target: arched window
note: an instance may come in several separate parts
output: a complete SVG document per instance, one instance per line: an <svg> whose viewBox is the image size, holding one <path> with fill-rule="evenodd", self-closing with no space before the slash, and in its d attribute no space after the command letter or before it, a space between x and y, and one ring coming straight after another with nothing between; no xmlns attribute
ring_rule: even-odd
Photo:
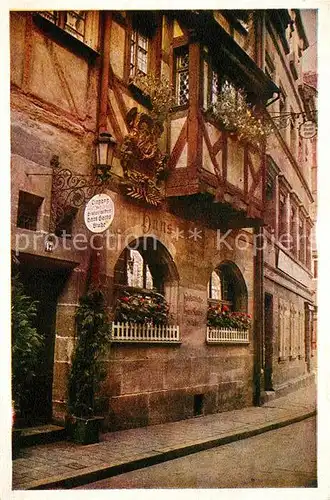
<svg viewBox="0 0 330 500"><path fill-rule="evenodd" d="M222 304L227 306L230 311L234 311L247 312L247 292L244 279L238 267L232 262L225 262L221 264L212 272L208 286L208 297L210 302L219 302Z"/></svg>
<svg viewBox="0 0 330 500"><path fill-rule="evenodd" d="M127 277L127 285L137 288L152 289L153 287L153 279L148 265L143 257L139 251L135 250L127 249L127 258L126 262L127 268L126 267Z"/></svg>
<svg viewBox="0 0 330 500"><path fill-rule="evenodd" d="M159 241L154 238L148 237L142 237L130 243L123 251L119 257L115 267L114 280L114 307L123 290L132 294L136 293L140 295L144 294L149 296L153 293L160 294L165 298L168 305L171 318L176 322L178 294L178 274L172 258L167 250Z"/></svg>

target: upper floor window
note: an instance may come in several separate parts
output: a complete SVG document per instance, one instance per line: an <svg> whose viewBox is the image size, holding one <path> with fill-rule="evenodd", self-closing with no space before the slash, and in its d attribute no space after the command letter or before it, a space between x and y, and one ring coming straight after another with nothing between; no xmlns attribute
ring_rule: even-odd
<svg viewBox="0 0 330 500"><path fill-rule="evenodd" d="M279 219L278 223L279 233L279 238L283 237L286 233L287 223L287 215L285 199L285 194L282 192L280 192L279 197Z"/></svg>
<svg viewBox="0 0 330 500"><path fill-rule="evenodd" d="M82 42L95 50L98 50L98 19L99 13L96 11L91 11L73 10L71 11L39 11L38 13L44 18L51 22L59 28L73 36L76 39Z"/></svg>
<svg viewBox="0 0 330 500"><path fill-rule="evenodd" d="M297 256L297 216L296 218L297 212L297 208L293 205L291 205L290 210L290 236L291 234L290 248L293 253L296 258Z"/></svg>
<svg viewBox="0 0 330 500"><path fill-rule="evenodd" d="M210 91L210 98L211 104L215 104L217 101L220 85L220 81L219 76L217 71L212 70L211 74Z"/></svg>
<svg viewBox="0 0 330 500"><path fill-rule="evenodd" d="M75 37L84 42L85 31L86 13L83 11L68 11L66 14L65 30L72 34Z"/></svg>
<svg viewBox="0 0 330 500"><path fill-rule="evenodd" d="M302 216L300 216L299 219L299 260L302 262L306 261L305 260L305 242L304 225L304 221Z"/></svg>
<svg viewBox="0 0 330 500"><path fill-rule="evenodd" d="M268 52L266 52L265 59L265 72L270 79L274 81L276 77L276 71L274 61L273 59Z"/></svg>
<svg viewBox="0 0 330 500"><path fill-rule="evenodd" d="M276 184L276 172L271 167L271 163L268 157L267 162L266 181L265 204L265 223L269 230L273 232L275 231L276 223L276 195L277 191Z"/></svg>
<svg viewBox="0 0 330 500"><path fill-rule="evenodd" d="M130 55L130 77L134 77L138 74L146 75L148 71L148 58L149 42L147 36L143 34L137 30L132 30L131 36Z"/></svg>
<svg viewBox="0 0 330 500"><path fill-rule="evenodd" d="M179 106L187 104L189 101L189 55L188 48L183 49L185 50L181 50L176 54L175 63L175 71L176 97L176 101Z"/></svg>

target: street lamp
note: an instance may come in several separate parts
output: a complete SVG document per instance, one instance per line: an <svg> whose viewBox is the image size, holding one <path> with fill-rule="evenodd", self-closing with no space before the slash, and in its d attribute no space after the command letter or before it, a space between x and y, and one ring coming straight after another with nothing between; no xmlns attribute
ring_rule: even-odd
<svg viewBox="0 0 330 500"><path fill-rule="evenodd" d="M103 131L105 132L100 132L96 142L96 175L101 181L105 181L109 179L112 166L114 151L117 142L109 132Z"/></svg>

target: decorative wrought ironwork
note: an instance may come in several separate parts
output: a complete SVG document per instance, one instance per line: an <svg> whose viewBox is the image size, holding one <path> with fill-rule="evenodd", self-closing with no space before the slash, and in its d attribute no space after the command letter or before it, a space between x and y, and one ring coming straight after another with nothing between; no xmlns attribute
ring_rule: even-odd
<svg viewBox="0 0 330 500"><path fill-rule="evenodd" d="M104 184L104 179L91 175L82 175L73 173L70 169L60 168L58 157L55 157L51 163L54 168L52 178L51 202L50 225L50 233L54 233L57 227L68 211L70 211L74 208L79 208L100 191Z"/></svg>
<svg viewBox="0 0 330 500"><path fill-rule="evenodd" d="M287 127L291 124L298 125L306 121L317 121L317 110L314 110L308 113L304 112L294 113L296 112L276 113L268 113L272 121L278 129L282 129Z"/></svg>

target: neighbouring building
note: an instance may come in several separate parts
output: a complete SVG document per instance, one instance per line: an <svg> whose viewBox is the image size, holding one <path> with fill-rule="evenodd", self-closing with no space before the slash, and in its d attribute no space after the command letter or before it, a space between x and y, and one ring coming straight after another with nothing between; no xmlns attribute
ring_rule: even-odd
<svg viewBox="0 0 330 500"><path fill-rule="evenodd" d="M266 69L280 89L280 98L267 108L279 129L269 137L267 144L266 201L266 219L265 236L267 243L264 257L265 347L264 351L265 383L265 391L285 392L293 385L304 384L309 378L311 369L313 318L315 306L312 265L312 234L314 221L314 196L312 182L316 138L304 139L301 132L303 122L315 120L315 103L306 98L306 91L303 77L301 60L303 52L308 46L307 40L299 11L281 12L281 29L276 30L274 23L266 23L265 61Z"/></svg>
<svg viewBox="0 0 330 500"><path fill-rule="evenodd" d="M311 341L312 355L315 366L316 361L317 347L317 289L318 267L317 236L316 232L317 222L317 141L317 136L315 135L306 145L306 154L310 153L311 175L311 189L314 200L314 202L311 207L311 217L313 222L312 237L312 268L313 278L314 304L315 306L313 318L313 328ZM310 71L303 74L304 92L303 98L306 104L305 105L309 107L311 115L316 114L317 104L317 73ZM311 150L311 152L308 151L308 146Z"/></svg>
<svg viewBox="0 0 330 500"><path fill-rule="evenodd" d="M67 410L67 383L75 334L74 314L90 279L95 279L105 294L112 326L112 341L107 360L107 377L101 389L100 407L107 428L115 430L172 421L261 403L268 396L311 381L310 366L314 300L312 285L310 238L312 229L311 145L299 136L299 123L309 113L302 95L303 81L300 72L300 58L308 44L298 9L262 11L59 11L11 12L12 251L27 293L39 301L37 328L45 337L45 350L31 396L30 411L38 421L63 421ZM170 315L170 325L161 328L146 324L127 326L117 319L120 303L134 299L143 302L165 296ZM89 232L84 221L84 206L97 193L108 194L114 205L114 221L104 233ZM209 310L219 308L228 313L244 313L253 317L249 330L216 330L207 324ZM117 142L110 170L94 156L98 145L107 143L110 134ZM247 102L264 121L254 121L256 140L238 119ZM273 118L275 128L265 140L258 140L266 128ZM290 124L286 128L274 113L289 117ZM280 237L288 232L294 242L291 246Z"/></svg>

